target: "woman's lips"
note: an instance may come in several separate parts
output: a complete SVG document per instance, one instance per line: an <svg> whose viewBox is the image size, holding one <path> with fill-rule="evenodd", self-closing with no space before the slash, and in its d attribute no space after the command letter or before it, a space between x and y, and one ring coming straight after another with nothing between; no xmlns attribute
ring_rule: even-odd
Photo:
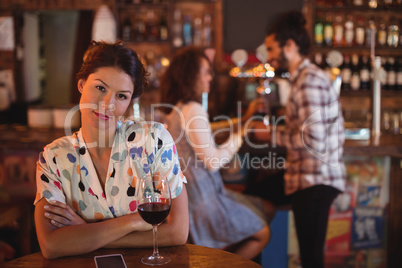
<svg viewBox="0 0 402 268"><path fill-rule="evenodd" d="M111 118L107 115L95 112L94 113L99 119L104 120L108 120Z"/></svg>

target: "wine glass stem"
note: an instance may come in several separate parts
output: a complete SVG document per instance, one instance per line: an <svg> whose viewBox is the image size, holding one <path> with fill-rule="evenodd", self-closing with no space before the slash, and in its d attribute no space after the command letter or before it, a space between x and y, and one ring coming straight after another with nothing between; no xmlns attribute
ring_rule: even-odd
<svg viewBox="0 0 402 268"><path fill-rule="evenodd" d="M153 252L153 256L155 257L159 257L159 254L157 240L157 225L153 225L153 248L154 246Z"/></svg>

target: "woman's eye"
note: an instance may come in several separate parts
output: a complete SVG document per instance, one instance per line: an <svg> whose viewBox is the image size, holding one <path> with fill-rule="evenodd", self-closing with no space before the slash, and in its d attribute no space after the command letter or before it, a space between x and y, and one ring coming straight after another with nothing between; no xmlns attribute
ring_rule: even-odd
<svg viewBox="0 0 402 268"><path fill-rule="evenodd" d="M119 99L126 100L127 98L127 96L123 94L119 94L117 95Z"/></svg>
<svg viewBox="0 0 402 268"><path fill-rule="evenodd" d="M96 86L96 87L99 91L104 92L105 90L106 89L102 86Z"/></svg>

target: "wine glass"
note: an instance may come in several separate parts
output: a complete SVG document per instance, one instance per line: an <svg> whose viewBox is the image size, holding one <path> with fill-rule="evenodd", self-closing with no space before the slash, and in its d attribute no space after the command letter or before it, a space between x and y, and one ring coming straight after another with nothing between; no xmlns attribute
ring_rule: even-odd
<svg viewBox="0 0 402 268"><path fill-rule="evenodd" d="M168 255L159 255L157 240L157 226L163 222L169 214L171 205L171 195L169 185L166 177L154 175L146 175L140 178L139 177L138 188L136 192L138 205L138 211L142 219L153 226L153 253L149 256L144 256L141 260L141 262L147 265L160 265L168 263L171 259Z"/></svg>

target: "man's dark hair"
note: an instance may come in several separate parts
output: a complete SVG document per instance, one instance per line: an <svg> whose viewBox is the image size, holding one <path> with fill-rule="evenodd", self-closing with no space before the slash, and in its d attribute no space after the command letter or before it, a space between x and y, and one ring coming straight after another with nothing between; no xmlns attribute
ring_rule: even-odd
<svg viewBox="0 0 402 268"><path fill-rule="evenodd" d="M306 28L306 20L301 12L297 11L290 11L282 14L268 29L265 36L275 34L275 38L279 43L282 48L285 45L287 40L292 39L296 44L299 48L299 53L302 55L307 56L310 51L311 42L309 34Z"/></svg>

